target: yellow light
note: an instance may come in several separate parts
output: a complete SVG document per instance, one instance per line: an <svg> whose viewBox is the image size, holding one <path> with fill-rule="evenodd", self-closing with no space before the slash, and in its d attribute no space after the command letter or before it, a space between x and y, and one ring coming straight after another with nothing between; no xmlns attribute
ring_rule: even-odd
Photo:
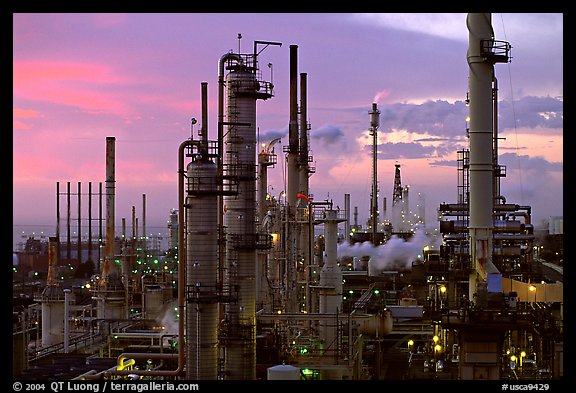
<svg viewBox="0 0 576 393"><path fill-rule="evenodd" d="M437 343L439 339L439 337L435 335L434 337L433 335L433 339L434 343Z"/></svg>
<svg viewBox="0 0 576 393"><path fill-rule="evenodd" d="M277 314L281 314L282 312L283 311L279 310L278 309Z"/></svg>
<svg viewBox="0 0 576 393"><path fill-rule="evenodd" d="M445 286L441 286L440 289L440 291L443 295L446 291L446 287Z"/></svg>
<svg viewBox="0 0 576 393"><path fill-rule="evenodd" d="M511 361L514 362L517 360L516 356L514 355L513 354L510 358Z"/></svg>
<svg viewBox="0 0 576 393"><path fill-rule="evenodd" d="M271 234L272 238L272 242L275 243L278 241L279 235L278 233L273 233Z"/></svg>
<svg viewBox="0 0 576 393"><path fill-rule="evenodd" d="M408 342L408 346L410 347L414 345L414 341L410 339Z"/></svg>
<svg viewBox="0 0 576 393"><path fill-rule="evenodd" d="M532 285L530 285L529 288L530 291L532 292L536 291L536 287Z"/></svg>

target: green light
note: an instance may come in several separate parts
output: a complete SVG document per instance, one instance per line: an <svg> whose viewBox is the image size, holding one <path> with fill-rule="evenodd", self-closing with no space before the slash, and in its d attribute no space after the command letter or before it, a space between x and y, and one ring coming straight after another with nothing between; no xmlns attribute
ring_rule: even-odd
<svg viewBox="0 0 576 393"><path fill-rule="evenodd" d="M349 290L349 294L353 294L355 292L353 290Z"/></svg>
<svg viewBox="0 0 576 393"><path fill-rule="evenodd" d="M305 375L312 375L313 373L314 372L310 369L306 368L302 370L302 373Z"/></svg>
<svg viewBox="0 0 576 393"><path fill-rule="evenodd" d="M377 289L376 290L375 289L373 293L376 295L377 295L381 292Z"/></svg>

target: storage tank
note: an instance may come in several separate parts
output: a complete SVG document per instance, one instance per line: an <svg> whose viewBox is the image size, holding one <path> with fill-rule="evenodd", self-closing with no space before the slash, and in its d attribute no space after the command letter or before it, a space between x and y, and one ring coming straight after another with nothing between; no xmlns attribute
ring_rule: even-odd
<svg viewBox="0 0 576 393"><path fill-rule="evenodd" d="M282 364L277 366L269 367L267 370L267 380L300 380L300 369L294 366Z"/></svg>

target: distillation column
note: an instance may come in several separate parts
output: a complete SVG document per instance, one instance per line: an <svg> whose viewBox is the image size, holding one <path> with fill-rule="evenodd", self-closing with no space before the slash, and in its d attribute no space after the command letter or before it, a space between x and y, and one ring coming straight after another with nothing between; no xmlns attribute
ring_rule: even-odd
<svg viewBox="0 0 576 393"><path fill-rule="evenodd" d="M238 196L224 198L224 222L227 229L226 238L226 258L227 280L231 288L236 288L237 301L227 305L226 320L226 344L225 363L227 378L235 380L253 380L256 376L256 252L258 246L258 237L256 225L256 102L258 98L266 99L272 97L271 86L256 79L256 52L253 57L246 56L245 61L232 62L228 65L229 73L226 78L228 131L226 135L226 175L238 180Z"/></svg>
<svg viewBox="0 0 576 393"><path fill-rule="evenodd" d="M333 320L323 319L320 323L320 328L321 336L324 340L327 353L335 354L337 347L337 320L336 315L342 312L342 273L340 268L337 263L338 222L345 222L345 218L338 217L338 210L326 209L322 220L318 220L324 223L325 246L325 257L324 264L320 273L320 284L318 288L320 290L319 303L319 313L324 314L335 315Z"/></svg>
<svg viewBox="0 0 576 393"><path fill-rule="evenodd" d="M186 378L190 380L216 380L218 375L218 277L218 170L217 165L208 154L207 127L207 83L202 82L202 100L203 116L201 136L203 141L199 145L199 152L192 154L192 160L187 167L186 227L186 278L188 298L186 310L186 346L187 350L186 365Z"/></svg>

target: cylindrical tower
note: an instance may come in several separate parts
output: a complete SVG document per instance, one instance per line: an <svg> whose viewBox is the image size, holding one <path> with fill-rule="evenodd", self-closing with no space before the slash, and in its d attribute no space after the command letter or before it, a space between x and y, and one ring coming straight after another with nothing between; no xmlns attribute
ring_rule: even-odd
<svg viewBox="0 0 576 393"><path fill-rule="evenodd" d="M372 237L372 243L375 247L377 244L377 236L379 220L378 203L378 179L377 170L378 166L377 153L377 148L378 142L377 133L379 126L379 118L380 112L377 107L377 103L372 103L372 112L369 112L370 116L370 127L369 134L373 137L372 156L372 192L371 199L370 222Z"/></svg>
<svg viewBox="0 0 576 393"><path fill-rule="evenodd" d="M297 206L300 183L299 164L301 147L299 137L298 112L298 56L298 45L290 45L290 98L289 143L286 157L287 165L286 221L285 224L286 264L285 268L284 289L286 293L291 295L285 297L285 304L286 312L298 312L300 308L299 305L299 288L297 284L298 279L296 267L298 263L298 242L299 238L298 233L301 229L296 223L297 219Z"/></svg>
<svg viewBox="0 0 576 393"><path fill-rule="evenodd" d="M327 209L324 213L324 218L320 221L324 222L325 250L325 257L324 264L320 273L320 283L319 314L336 314L342 312L342 273L337 263L338 223L346 220L338 216L338 210ZM334 353L337 345L336 340L337 334L336 318L333 320L322 320L320 323L321 336L324 340L326 347L327 353Z"/></svg>
<svg viewBox="0 0 576 393"><path fill-rule="evenodd" d="M470 13L467 17L467 25L469 32L469 45L467 55L469 70L470 121L469 134L470 155L469 166L470 192L469 198L470 212L469 232L470 236L470 258L474 268L469 280L469 298L473 299L477 291L477 282L484 282L487 276L486 265L491 262L492 256L493 196L493 121L492 92L493 66L482 53L482 42L492 40L494 36L491 24L491 13Z"/></svg>
<svg viewBox="0 0 576 393"><path fill-rule="evenodd" d="M187 264L186 271L189 299L186 309L186 338L187 342L186 379L195 380L216 380L218 373L218 236L217 164L199 157L196 161L191 162L187 167L188 193L186 200L186 258Z"/></svg>
<svg viewBox="0 0 576 393"><path fill-rule="evenodd" d="M41 300L42 308L42 346L50 346L63 342L64 310L64 292L58 283L55 278L55 268L57 261L58 239L50 236L48 246L48 260L49 264L46 285L42 294Z"/></svg>
<svg viewBox="0 0 576 393"><path fill-rule="evenodd" d="M120 272L120 264L116 262L115 231L115 137L106 137L106 228L105 257L101 277L96 287L94 299L97 300L97 316L101 319L122 319L125 315L125 298L124 287Z"/></svg>
<svg viewBox="0 0 576 393"><path fill-rule="evenodd" d="M176 249L178 241L178 209L172 209L170 213L169 218L167 225L168 229L168 245L171 250Z"/></svg>
<svg viewBox="0 0 576 393"><path fill-rule="evenodd" d="M260 233L265 234L270 232L271 217L267 217L270 206L270 198L267 192L268 184L268 168L276 164L277 160L276 154L271 149L274 144L280 140L275 138L266 148L264 143L261 150L258 155L258 196L257 200L258 208L258 227ZM256 283L257 299L257 307L271 311L272 306L271 279L269 265L269 258L270 254L268 250L259 250L257 258L258 259L256 275L257 279Z"/></svg>
<svg viewBox="0 0 576 393"><path fill-rule="evenodd" d="M268 98L272 96L266 92L266 86L256 79L255 58L252 64L236 62L227 66L230 71L226 78L228 131L226 135L226 175L238 180L238 196L224 197L224 223L226 227L226 255L227 283L237 291L237 301L228 304L226 317L228 325L225 360L226 374L229 379L244 379L253 380L256 376L256 261L256 251L258 239L256 224L256 102L257 98Z"/></svg>

